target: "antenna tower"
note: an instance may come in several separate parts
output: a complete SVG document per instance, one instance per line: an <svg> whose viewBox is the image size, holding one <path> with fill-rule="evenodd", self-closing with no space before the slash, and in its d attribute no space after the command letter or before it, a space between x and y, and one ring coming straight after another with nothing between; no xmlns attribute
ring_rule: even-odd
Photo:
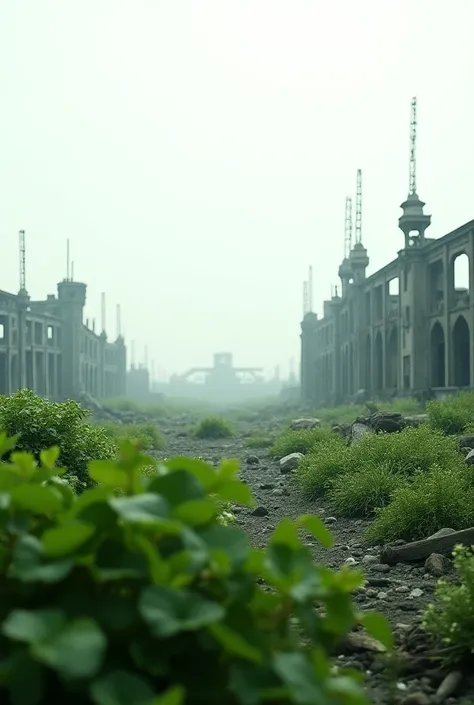
<svg viewBox="0 0 474 705"><path fill-rule="evenodd" d="M116 311L116 319L117 333L117 337L118 339L121 335L121 309L120 304L117 304Z"/></svg>
<svg viewBox="0 0 474 705"><path fill-rule="evenodd" d="M345 207L345 225L344 248L344 258L348 259L352 248L352 198L346 196Z"/></svg>
<svg viewBox="0 0 474 705"><path fill-rule="evenodd" d="M308 313L309 309L309 286L307 281L303 281L303 318Z"/></svg>
<svg viewBox="0 0 474 705"><path fill-rule="evenodd" d="M410 152L409 175L409 195L416 194L416 148L417 126L417 98L413 96L411 103L410 137Z"/></svg>
<svg viewBox="0 0 474 705"><path fill-rule="evenodd" d="M26 292L26 255L25 234L25 230L19 230L19 249L20 281L20 291Z"/></svg>
<svg viewBox="0 0 474 705"><path fill-rule="evenodd" d="M309 266L308 281L308 312L312 313L313 309L313 269L311 265Z"/></svg>
<svg viewBox="0 0 474 705"><path fill-rule="evenodd" d="M105 332L106 328L106 300L104 291L101 295L101 326L102 332Z"/></svg>
<svg viewBox="0 0 474 705"><path fill-rule="evenodd" d="M362 173L361 169L357 169L357 174L356 204L355 227L355 240L356 244L362 243L362 232L361 228L362 224Z"/></svg>

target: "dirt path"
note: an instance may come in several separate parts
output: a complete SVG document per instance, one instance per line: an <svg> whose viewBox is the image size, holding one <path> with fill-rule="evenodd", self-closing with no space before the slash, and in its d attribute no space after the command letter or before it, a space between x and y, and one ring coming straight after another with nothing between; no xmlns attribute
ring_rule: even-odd
<svg viewBox="0 0 474 705"><path fill-rule="evenodd" d="M179 437L173 428L167 435L167 455L199 456L210 462L217 462L223 457L239 458L241 465L241 476L250 486L258 504L258 511L234 507L238 523L247 531L253 546L263 547L278 520L284 517L294 518L303 513L315 513L323 517L335 540L334 548L327 550L313 542L309 544L317 561L334 568L346 563L362 568L367 576L366 585L357 592L355 599L360 609L381 611L389 618L397 635L418 620L421 612L433 598L435 578L425 575L422 565L413 567L400 564L392 568L378 563L376 549L367 549L362 542L362 536L369 523L359 520L349 520L335 516L327 502L311 503L301 495L293 475L281 475L278 463L269 458L267 450L247 450L244 436L239 436L229 441L201 441L188 437ZM399 703L406 705L427 705L437 702L433 696L439 684L439 677L436 672L414 676L387 674L379 657L368 651L338 657L341 663L365 672L371 701L377 705ZM472 683L466 683L462 696L445 700L448 705L465 705L474 703L474 678Z"/></svg>

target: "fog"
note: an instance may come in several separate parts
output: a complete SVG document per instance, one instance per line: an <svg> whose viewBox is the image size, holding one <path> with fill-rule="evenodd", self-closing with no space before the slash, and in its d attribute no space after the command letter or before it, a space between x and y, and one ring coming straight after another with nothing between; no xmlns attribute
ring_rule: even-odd
<svg viewBox="0 0 474 705"><path fill-rule="evenodd" d="M316 309L330 295L343 254L345 196L355 194L356 170L363 170L362 238L370 257L369 273L394 258L404 242L397 225L400 204L408 194L409 121L411 96L418 97L417 190L433 220L428 236L439 237L474 217L474 103L472 33L474 10L473 0L455 0L449 5L425 0L347 1L284 0L0 0L0 180L1 290L18 291L18 229L27 230L27 289L35 300L55 291L56 282L66 276L66 241L69 237L75 278L88 283L87 317L100 319L101 291L107 295L107 331L115 337L115 305L120 302L127 345L135 340L136 362L144 361L145 345L161 376L212 363L213 352L231 351L236 365L263 366L270 374L278 363L286 376L291 358L298 362L303 282L312 263Z"/></svg>

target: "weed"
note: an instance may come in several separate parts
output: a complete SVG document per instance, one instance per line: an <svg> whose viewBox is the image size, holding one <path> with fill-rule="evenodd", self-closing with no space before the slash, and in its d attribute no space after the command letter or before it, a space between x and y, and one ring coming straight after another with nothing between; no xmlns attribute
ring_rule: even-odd
<svg viewBox="0 0 474 705"><path fill-rule="evenodd" d="M474 393L466 391L450 397L444 400L435 400L428 402L427 409L430 425L434 428L446 434L461 434L473 423L474 415Z"/></svg>
<svg viewBox="0 0 474 705"><path fill-rule="evenodd" d="M393 471L388 464L365 465L359 472L347 472L334 478L329 493L333 505L340 513L348 516L361 517L371 516L377 509L384 507L391 501L394 491L408 482L406 476Z"/></svg>
<svg viewBox="0 0 474 705"><path fill-rule="evenodd" d="M297 453L309 454L316 445L332 438L334 434L331 430L325 427L319 427L321 428L294 430L289 429L275 439L270 451L271 455L279 459L289 454L299 452Z"/></svg>
<svg viewBox="0 0 474 705"><path fill-rule="evenodd" d="M223 439L232 437L234 433L231 427L225 419L217 417L206 417L200 422L194 432L195 438L206 439Z"/></svg>

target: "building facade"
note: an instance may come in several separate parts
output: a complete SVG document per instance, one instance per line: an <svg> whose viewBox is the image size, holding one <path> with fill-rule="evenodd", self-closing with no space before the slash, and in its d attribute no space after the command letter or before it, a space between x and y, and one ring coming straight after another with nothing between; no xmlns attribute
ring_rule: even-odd
<svg viewBox="0 0 474 705"><path fill-rule="evenodd" d="M430 393L436 396L442 396L455 390L474 387L474 298L471 291L474 278L474 221L469 222L437 240L425 237L432 218L424 213L424 204L414 191L403 204L399 225L404 235L404 247L398 254L397 258L370 276L365 276L369 260L362 242L357 242L339 268L340 292L324 303L324 314L321 319L313 312L306 313L301 325L301 392L304 400L315 405L332 405L360 398L363 392L373 398ZM456 280L460 264L466 264L466 281L460 285Z"/></svg>
<svg viewBox="0 0 474 705"><path fill-rule="evenodd" d="M86 298L86 284L66 279L57 285L57 295L49 295L45 301L32 301L24 289L15 295L0 290L0 394L10 394L21 388L28 388L40 395L56 400L77 399L85 392L93 397L102 398L126 395L126 347L122 336L109 343L105 330L99 334L85 322L83 317Z"/></svg>

